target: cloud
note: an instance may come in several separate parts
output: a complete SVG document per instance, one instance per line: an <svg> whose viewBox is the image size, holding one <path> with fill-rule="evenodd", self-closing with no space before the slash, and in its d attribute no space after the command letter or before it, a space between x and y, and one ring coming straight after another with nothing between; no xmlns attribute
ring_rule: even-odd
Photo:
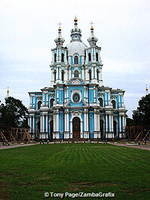
<svg viewBox="0 0 150 200"><path fill-rule="evenodd" d="M103 69L103 77L105 85L116 88L120 88L126 90L125 99L127 107L130 111L137 106L137 102L140 97L145 94L145 84L150 82L150 69L149 71L150 59L149 55L150 49L150 42L149 38L150 32L150 2L146 0L104 0L81 0L67 0L63 1L37 0L6 0L1 2L0 13L0 28L1 26L0 36L0 100L6 96L5 88L10 87L13 95L21 99L28 105L28 91L41 90L39 89L50 84L50 70L49 65L51 61L51 50L55 45L54 40L57 36L57 28L60 21L62 22L62 33L65 40L65 46L70 40L70 31L73 26L73 19L76 14L79 19L79 27L81 28L83 41L87 44L87 39L90 33L90 22L94 21L95 34L99 39L98 43L102 48L102 59L104 64Z"/></svg>

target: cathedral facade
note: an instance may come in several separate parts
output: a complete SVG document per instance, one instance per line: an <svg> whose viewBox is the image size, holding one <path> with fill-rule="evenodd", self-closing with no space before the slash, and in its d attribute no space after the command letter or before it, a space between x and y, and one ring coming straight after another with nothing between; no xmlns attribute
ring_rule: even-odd
<svg viewBox="0 0 150 200"><path fill-rule="evenodd" d="M88 40L89 46L82 42L81 36L81 31L78 27L78 21L76 17L74 20L74 27L71 31L71 40L68 45L64 46L64 40L61 34L61 26L58 30L58 37L55 39L56 47L52 49L52 61L50 66L51 74L51 82L49 86L42 88L40 92L29 92L30 99L29 116L28 122L30 128L30 132L34 138L48 139L53 140L57 139L60 140L67 140L71 139L78 140L89 140L100 139L98 140L117 138L125 138L126 114L126 110L124 104L124 91L120 89L113 89L103 85L102 74L102 70L103 66L101 58L101 47L97 46L97 39L94 34L94 29L91 25L91 34Z"/></svg>

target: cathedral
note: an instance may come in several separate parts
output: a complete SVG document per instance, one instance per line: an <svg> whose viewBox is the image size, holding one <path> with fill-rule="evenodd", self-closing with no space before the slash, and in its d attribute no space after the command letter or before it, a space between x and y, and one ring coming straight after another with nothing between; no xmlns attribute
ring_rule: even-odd
<svg viewBox="0 0 150 200"><path fill-rule="evenodd" d="M74 18L74 25L70 35L71 39L69 44L64 45L65 40L62 36L62 31L60 26L58 29L58 37L54 40L56 44L55 48L52 49L52 60L50 66L51 78L49 86L43 88L38 92L29 92L30 101L28 122L30 128L30 132L33 138L36 138L52 140L103 140L117 138L115 139L125 138L126 114L126 110L124 104L124 90L103 86L102 71L103 66L101 58L101 48L97 44L98 39L94 34L94 27L91 25L90 32L90 37L87 39L88 45L82 41L82 37L81 30L78 26L78 19Z"/></svg>

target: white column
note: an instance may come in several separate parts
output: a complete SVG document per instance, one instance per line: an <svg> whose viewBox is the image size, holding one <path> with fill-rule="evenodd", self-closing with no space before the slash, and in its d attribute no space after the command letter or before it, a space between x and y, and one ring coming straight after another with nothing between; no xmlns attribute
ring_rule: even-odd
<svg viewBox="0 0 150 200"><path fill-rule="evenodd" d="M59 72L58 74L59 70L58 72L58 66L56 69L56 81L58 80L58 76Z"/></svg>
<svg viewBox="0 0 150 200"><path fill-rule="evenodd" d="M43 132L43 116L41 114L40 119L40 132Z"/></svg>
<svg viewBox="0 0 150 200"><path fill-rule="evenodd" d="M67 70L65 68L64 73L64 81L68 80L67 79Z"/></svg>
<svg viewBox="0 0 150 200"><path fill-rule="evenodd" d="M93 48L93 61L96 61L95 57L96 53L95 52L95 48Z"/></svg>
<svg viewBox="0 0 150 200"><path fill-rule="evenodd" d="M84 117L84 131L87 131L87 112L85 108Z"/></svg>
<svg viewBox="0 0 150 200"><path fill-rule="evenodd" d="M119 132L123 131L121 129L121 116L119 116Z"/></svg>
<svg viewBox="0 0 150 200"><path fill-rule="evenodd" d="M73 131L72 130L72 120L69 121L70 125L70 137L72 138Z"/></svg>
<svg viewBox="0 0 150 200"><path fill-rule="evenodd" d="M94 131L97 131L97 116L95 108L94 111ZM97 138L97 133L94 133L94 138Z"/></svg>
<svg viewBox="0 0 150 200"><path fill-rule="evenodd" d="M111 119L112 129L112 133L114 131L113 128L113 114Z"/></svg>
<svg viewBox="0 0 150 200"><path fill-rule="evenodd" d="M104 118L106 118L105 122L106 126L106 132L108 132L108 118L107 117L108 115L106 113L106 117Z"/></svg>
<svg viewBox="0 0 150 200"><path fill-rule="evenodd" d="M97 113L97 131L100 131L100 115L101 114Z"/></svg>
<svg viewBox="0 0 150 200"><path fill-rule="evenodd" d="M82 67L81 74L82 72L82 77L81 77L84 81L84 71Z"/></svg>
<svg viewBox="0 0 150 200"><path fill-rule="evenodd" d="M97 126L96 121L97 123L95 110L94 108L94 131L98 130L97 129Z"/></svg>
<svg viewBox="0 0 150 200"><path fill-rule="evenodd" d="M43 113L42 116L42 132L44 132L44 122Z"/></svg>
<svg viewBox="0 0 150 200"><path fill-rule="evenodd" d="M57 120L56 116L57 116L55 112L55 133L57 130Z"/></svg>
<svg viewBox="0 0 150 200"><path fill-rule="evenodd" d="M53 118L53 124L54 128L53 126L54 131L53 129L54 133L56 130L56 113L54 111Z"/></svg>
<svg viewBox="0 0 150 200"><path fill-rule="evenodd" d="M71 78L71 69L69 67L69 81Z"/></svg>
<svg viewBox="0 0 150 200"><path fill-rule="evenodd" d="M80 123L81 130L80 135L81 138L81 135L83 139L83 121L81 117Z"/></svg>
<svg viewBox="0 0 150 200"><path fill-rule="evenodd" d="M98 138L100 138L100 115L101 114L97 113L97 128L98 134Z"/></svg>
<svg viewBox="0 0 150 200"><path fill-rule="evenodd" d="M66 65L67 63L67 54L65 50L64 55L64 59Z"/></svg>
<svg viewBox="0 0 150 200"><path fill-rule="evenodd" d="M59 129L59 116L57 112L56 114L56 131L60 130Z"/></svg>
<svg viewBox="0 0 150 200"><path fill-rule="evenodd" d="M109 118L109 132L112 132L112 115L110 113Z"/></svg>
<svg viewBox="0 0 150 200"><path fill-rule="evenodd" d="M126 127L126 117L124 115L124 127Z"/></svg>
<svg viewBox="0 0 150 200"><path fill-rule="evenodd" d="M67 131L69 131L69 112L67 112L67 118L66 116L67 122L66 120L67 127Z"/></svg>
<svg viewBox="0 0 150 200"><path fill-rule="evenodd" d="M65 111L64 116L65 114L64 121L65 119L64 123L65 127L64 130L67 131L67 113Z"/></svg>
<svg viewBox="0 0 150 200"><path fill-rule="evenodd" d="M48 134L48 112L46 115L46 131Z"/></svg>
<svg viewBox="0 0 150 200"><path fill-rule="evenodd" d="M33 115L33 132L35 132L35 115Z"/></svg>
<svg viewBox="0 0 150 200"><path fill-rule="evenodd" d="M89 79L88 74L88 69L85 68L85 80L87 81Z"/></svg>

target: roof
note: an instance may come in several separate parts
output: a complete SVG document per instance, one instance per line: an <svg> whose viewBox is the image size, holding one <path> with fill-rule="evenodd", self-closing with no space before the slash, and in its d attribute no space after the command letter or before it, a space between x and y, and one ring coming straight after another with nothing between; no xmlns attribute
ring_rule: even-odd
<svg viewBox="0 0 150 200"><path fill-rule="evenodd" d="M75 54L83 55L84 57L85 53L85 49L88 47L81 41L74 41L70 42L67 46L68 50L68 56L73 56Z"/></svg>

